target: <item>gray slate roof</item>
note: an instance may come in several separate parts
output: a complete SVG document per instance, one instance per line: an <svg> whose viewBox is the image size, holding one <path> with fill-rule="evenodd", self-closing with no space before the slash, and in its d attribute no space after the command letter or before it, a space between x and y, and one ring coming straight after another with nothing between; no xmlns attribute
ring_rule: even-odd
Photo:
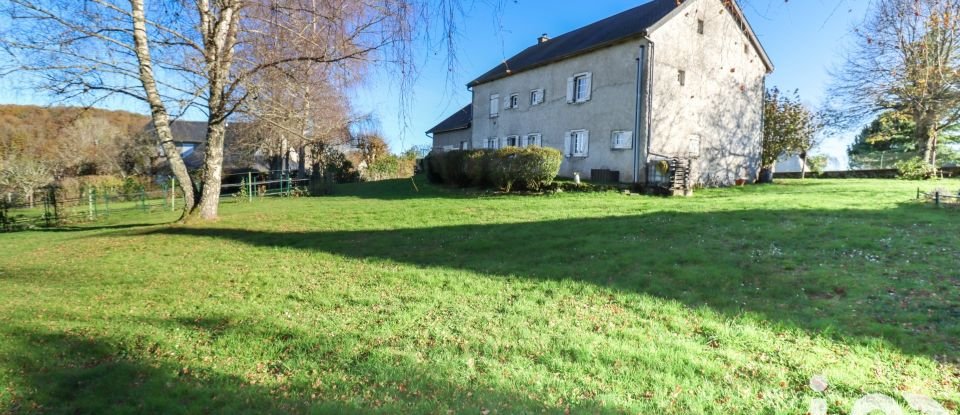
<svg viewBox="0 0 960 415"><path fill-rule="evenodd" d="M472 104L469 104L458 111L429 130L428 129L427 134L432 134L460 130L470 128L473 115Z"/></svg>
<svg viewBox="0 0 960 415"><path fill-rule="evenodd" d="M584 53L634 37L640 36L651 26L658 22L677 7L677 0L654 0L649 2L536 45L530 47L512 57L468 84L471 87L573 56Z"/></svg>

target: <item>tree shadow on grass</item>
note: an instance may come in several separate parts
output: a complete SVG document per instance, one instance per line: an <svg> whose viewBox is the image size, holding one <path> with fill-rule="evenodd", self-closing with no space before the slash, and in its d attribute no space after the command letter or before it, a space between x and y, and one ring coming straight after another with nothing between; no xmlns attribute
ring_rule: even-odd
<svg viewBox="0 0 960 415"><path fill-rule="evenodd" d="M251 369L256 374L245 377L223 373L210 367L187 367L172 357L177 350L159 338L140 334L134 338L51 331L46 329L8 327L0 332L5 337L7 353L0 355L0 369L17 376L11 380L13 393L6 402L0 398L0 413L152 413L175 414L211 413L238 414L338 413L439 413L451 406L477 414L487 408L500 408L499 413L560 413L564 408L552 408L519 395L478 387L468 394L463 386L439 379L429 371L409 364L386 365L369 357L356 359L345 373L338 372L335 378L362 382L332 385L329 378L317 381L322 373L279 360ZM292 338L306 335L281 328L218 318L181 318L166 320L147 319L139 322L167 333L183 329L200 332L212 329L223 335L240 336L252 347L271 343L280 351ZM576 408L587 413L623 413L588 401ZM320 357L344 352L340 350L311 349L308 355ZM308 361L322 363L322 357ZM337 347L338 342L332 341L329 347ZM358 394L358 387L367 389Z"/></svg>
<svg viewBox="0 0 960 415"><path fill-rule="evenodd" d="M488 275L549 280L572 280L675 300L694 308L704 306L730 317L752 314L772 323L819 333L846 343L885 343L906 353L955 362L960 356L960 278L955 274L960 252L956 249L960 227L953 216L914 203L887 210L752 210L690 213L660 212L634 216L574 219L524 223L447 226L428 228L374 231L284 232L243 229L176 227L151 230L144 233L233 240L259 247L281 247L330 253L352 258L375 258L424 267L464 270Z"/></svg>

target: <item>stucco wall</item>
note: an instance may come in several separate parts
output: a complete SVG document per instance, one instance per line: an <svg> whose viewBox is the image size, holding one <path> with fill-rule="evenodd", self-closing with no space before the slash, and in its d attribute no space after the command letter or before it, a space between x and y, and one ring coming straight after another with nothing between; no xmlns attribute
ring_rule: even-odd
<svg viewBox="0 0 960 415"><path fill-rule="evenodd" d="M459 149L461 141L467 141L469 144L472 140L472 129L470 128L465 129L433 134L433 149L438 150L442 150L452 145L455 149Z"/></svg>
<svg viewBox="0 0 960 415"><path fill-rule="evenodd" d="M639 53L640 39L610 47L480 85L474 88L474 112L472 141L475 148L483 148L487 138L540 133L544 147L553 147L563 151L565 133L571 130L584 129L590 131L588 157L565 157L561 167L561 175L569 177L577 170L583 178L589 178L590 169L610 169L619 171L621 181L632 181L633 149L612 149L612 133L616 130L633 131L635 122L637 60ZM591 99L585 103L567 104L566 89L568 77L584 72L592 72L592 86ZM539 88L545 89L545 102L536 106L530 106L530 91ZM500 94L499 117L489 118L490 96ZM520 94L520 109L504 109L504 103L511 93Z"/></svg>
<svg viewBox="0 0 960 415"><path fill-rule="evenodd" d="M763 82L766 68L757 50L753 47L731 13L725 10L721 0L688 0L677 15L652 31L649 37L655 44L652 90L651 152L670 156L694 154L691 137L700 137L699 155L693 162L693 176L696 182L708 185L730 184L737 178L756 179L761 150ZM681 86L678 79L678 70L685 70L685 85ZM698 20L704 20L704 34L698 34Z"/></svg>

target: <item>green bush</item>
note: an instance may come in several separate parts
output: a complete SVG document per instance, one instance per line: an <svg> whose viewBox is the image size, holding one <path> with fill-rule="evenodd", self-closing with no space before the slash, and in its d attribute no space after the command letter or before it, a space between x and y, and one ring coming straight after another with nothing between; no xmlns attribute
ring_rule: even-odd
<svg viewBox="0 0 960 415"><path fill-rule="evenodd" d="M494 155L490 168L492 184L508 192L515 188L535 191L539 191L551 183L559 172L563 154L557 149L535 147L525 148L509 147L497 151Z"/></svg>
<svg viewBox="0 0 960 415"><path fill-rule="evenodd" d="M463 168L464 172L470 181L470 186L484 188L492 186L490 170L496 151L487 149L469 150L463 160Z"/></svg>
<svg viewBox="0 0 960 415"><path fill-rule="evenodd" d="M895 165L899 173L898 177L905 180L922 180L929 179L935 176L936 172L936 167L918 157L915 157L910 159L897 162Z"/></svg>
<svg viewBox="0 0 960 415"><path fill-rule="evenodd" d="M497 187L508 192L515 189L542 191L546 185L550 184L559 172L562 156L560 151L550 148L530 148L509 147L499 150L456 150L428 155L426 163L428 179L432 182L463 187Z"/></svg>

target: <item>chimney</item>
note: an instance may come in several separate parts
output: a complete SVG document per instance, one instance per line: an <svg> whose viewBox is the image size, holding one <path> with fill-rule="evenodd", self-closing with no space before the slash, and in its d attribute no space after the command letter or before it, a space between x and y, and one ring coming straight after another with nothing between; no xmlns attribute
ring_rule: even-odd
<svg viewBox="0 0 960 415"><path fill-rule="evenodd" d="M538 40L537 44L542 44L550 40L550 37L545 33L536 39Z"/></svg>

